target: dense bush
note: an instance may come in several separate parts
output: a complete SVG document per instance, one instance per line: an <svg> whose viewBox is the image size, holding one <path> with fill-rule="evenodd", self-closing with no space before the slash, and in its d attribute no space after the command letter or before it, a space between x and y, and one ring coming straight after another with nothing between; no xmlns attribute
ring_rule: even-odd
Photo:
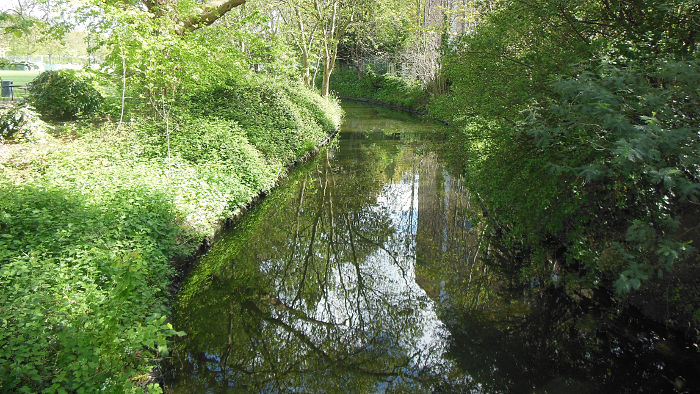
<svg viewBox="0 0 700 394"><path fill-rule="evenodd" d="M418 81L409 81L403 78L389 74L377 74L371 68L361 77L355 69L343 68L335 71L331 77L331 88L338 96L352 98L373 100L379 102L393 105L416 111L425 111L429 96Z"/></svg>
<svg viewBox="0 0 700 394"><path fill-rule="evenodd" d="M50 129L49 125L40 119L39 114L34 111L33 108L23 104L18 104L0 108L0 143L11 141L16 142L22 142L41 137L46 132Z"/></svg>
<svg viewBox="0 0 700 394"><path fill-rule="evenodd" d="M700 178L696 170L700 164L697 124L700 119L700 99L695 88L700 80L700 63L675 62L663 65L651 75L644 75L633 68L603 64L574 78L561 80L553 86L556 93L546 105L531 108L520 125L507 127L475 118L471 119L454 138L468 142L464 157L470 157L466 171L472 187L479 192L492 214L508 226L507 236L525 246L530 260L537 263L541 274L551 269L552 260L572 274L568 279L590 286L614 282L620 292L638 289L644 280L662 277L678 262L689 256L696 236L689 226L697 212L694 206L700 195ZM498 139L498 145L482 142L486 136Z"/></svg>
<svg viewBox="0 0 700 394"><path fill-rule="evenodd" d="M189 99L188 111L194 116L203 116L216 118L227 121L234 121L244 130L249 141L261 152L271 165L281 166L288 165L301 155L309 151L330 133L339 127L341 116L339 106L335 103L319 97L301 85L270 81L253 78L241 81L233 81L225 86L197 92Z"/></svg>
<svg viewBox="0 0 700 394"><path fill-rule="evenodd" d="M89 79L80 73L70 70L61 70L59 71L46 71L39 75L29 86L30 102L40 113L48 118L56 120L70 120L92 114L99 109L103 101L101 94L90 84Z"/></svg>
<svg viewBox="0 0 700 394"><path fill-rule="evenodd" d="M244 204L259 191L268 191L283 171L283 166L270 165L261 152L249 142L244 130L234 122L213 118L197 118L185 113L178 116L174 123L170 138L170 146L171 156L196 168L210 178L208 182L216 184L216 191L230 206L212 206L209 215L219 212L225 216L230 214L229 208L234 209ZM155 159L165 159L168 155L168 140L163 122L151 119L141 119L135 125L135 133L144 156ZM197 223L198 228L213 227L217 220L223 219L218 214L209 218L206 223ZM204 203L210 200L200 194L198 203Z"/></svg>
<svg viewBox="0 0 700 394"><path fill-rule="evenodd" d="M589 270L609 271L616 276L616 285L620 293L639 288L642 280L662 276L692 251L693 236L687 226L699 211L694 207L700 198L700 154L697 126L700 122L700 98L697 87L700 82L700 61L665 63L648 75L631 65L624 67L604 64L575 78L562 80L555 85L556 96L552 103L531 113L524 129L534 140L543 162L555 176L568 180L568 190L560 198L569 197L567 204L586 214L586 221L578 221L582 228L571 227L567 241L570 258L585 262ZM620 232L624 238L605 233L611 230ZM614 258L601 258L604 252Z"/></svg>
<svg viewBox="0 0 700 394"><path fill-rule="evenodd" d="M555 278L570 290L601 287L623 294L658 282L680 263L697 268L691 247L700 238L694 224L699 190L697 125L700 102L697 91L700 71L697 61L694 22L698 9L683 0L668 2L646 0L634 3L541 2L537 7L521 2L505 2L487 15L474 31L457 38L443 60L443 73L449 79L450 93L431 104L431 110L450 117L455 128L451 136L459 152L455 156L465 168L468 187L478 195L489 217L493 237L506 253L503 264L522 271L524 281L536 276L547 280ZM698 290L687 299L700 299Z"/></svg>
<svg viewBox="0 0 700 394"><path fill-rule="evenodd" d="M332 98L325 99L311 90L300 84L296 83L290 83L283 86L284 90L291 100L303 111L307 111L312 117L322 128L325 133L330 133L339 129L342 115L337 101Z"/></svg>
<svg viewBox="0 0 700 394"><path fill-rule="evenodd" d="M114 177L126 177L129 167L123 167L109 175L96 170L90 174L92 195L77 193L77 183L67 181L62 185L54 179L46 179L17 186L4 181L0 185L0 305L3 317L0 327L0 380L5 390L39 391L48 388L76 391L124 391L131 386L130 379L145 380L150 365L167 352L166 337L174 333L165 320L166 311L163 305L172 271L167 262L182 250L177 241L182 231L178 226L174 211L166 196L136 183L113 185ZM67 158L50 157L56 165L88 172L85 161L77 167ZM55 168L49 176L57 176Z"/></svg>

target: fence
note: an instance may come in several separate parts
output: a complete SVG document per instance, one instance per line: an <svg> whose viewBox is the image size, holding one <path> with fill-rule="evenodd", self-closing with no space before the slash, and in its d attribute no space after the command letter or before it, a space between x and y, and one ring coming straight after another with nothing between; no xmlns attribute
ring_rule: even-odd
<svg viewBox="0 0 700 394"><path fill-rule="evenodd" d="M92 56L84 56L35 54L33 55L10 55L0 56L12 63L23 63L32 65L32 69L40 71L63 69L80 69L87 66L92 66L98 64L100 64L105 60L100 57Z"/></svg>

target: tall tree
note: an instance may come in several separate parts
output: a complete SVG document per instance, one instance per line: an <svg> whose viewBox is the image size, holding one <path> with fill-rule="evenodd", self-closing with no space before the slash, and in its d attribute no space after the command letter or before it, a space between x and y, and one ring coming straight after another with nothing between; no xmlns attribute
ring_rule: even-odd
<svg viewBox="0 0 700 394"><path fill-rule="evenodd" d="M319 25L317 20L314 16L314 9L309 6L308 1L300 0L281 0L279 4L279 11L283 18L286 24L288 34L299 51L302 69L302 78L305 85L311 87L313 84L310 73L310 59L317 51L319 35Z"/></svg>
<svg viewBox="0 0 700 394"><path fill-rule="evenodd" d="M330 77L335 67L338 53L338 46L341 39L345 34L349 26L355 22L359 14L365 7L365 1L349 0L313 0L314 10L314 15L320 28L323 60L323 79L321 92L325 98L329 95Z"/></svg>

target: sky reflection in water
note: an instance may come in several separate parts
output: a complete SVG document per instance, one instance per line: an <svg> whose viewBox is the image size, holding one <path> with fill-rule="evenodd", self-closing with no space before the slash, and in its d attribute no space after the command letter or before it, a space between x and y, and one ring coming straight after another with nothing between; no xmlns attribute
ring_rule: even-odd
<svg viewBox="0 0 700 394"><path fill-rule="evenodd" d="M347 116L339 139L315 159L294 170L286 181L217 242L182 286L176 300L174 326L188 334L176 342L166 373L166 390L173 392L420 392L444 391L529 392L584 392L613 387L635 392L637 387L668 388L668 380L653 371L675 368L639 341L614 332L631 321L627 317L602 324L599 315L538 293L536 301L520 288L513 292L513 279L483 260L483 228L461 179L446 170L425 132L437 126L389 111L361 105L346 105Z"/></svg>

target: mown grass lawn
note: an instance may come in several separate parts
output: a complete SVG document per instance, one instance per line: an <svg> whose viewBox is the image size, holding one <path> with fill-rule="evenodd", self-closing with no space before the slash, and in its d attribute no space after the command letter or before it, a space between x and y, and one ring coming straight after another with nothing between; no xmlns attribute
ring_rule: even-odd
<svg viewBox="0 0 700 394"><path fill-rule="evenodd" d="M40 73L40 71L28 71L6 70L0 70L0 80L8 80L13 81L14 86L24 86L28 83L34 80ZM14 92L15 98L20 97L26 96L26 91L23 89L15 88ZM9 100L3 97L2 100Z"/></svg>

